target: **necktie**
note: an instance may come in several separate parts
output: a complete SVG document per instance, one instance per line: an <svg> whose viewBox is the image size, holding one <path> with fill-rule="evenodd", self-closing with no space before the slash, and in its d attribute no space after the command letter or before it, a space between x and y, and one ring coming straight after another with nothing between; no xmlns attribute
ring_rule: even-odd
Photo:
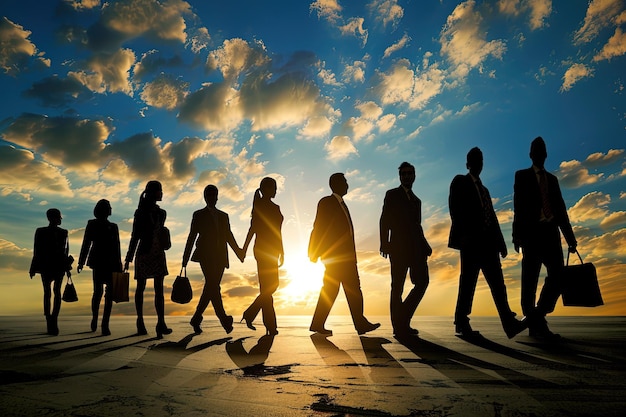
<svg viewBox="0 0 626 417"><path fill-rule="evenodd" d="M494 214L492 206L491 201L487 193L486 188L482 184L481 180L477 178L476 183L478 188L481 200L483 211L485 225L488 227L493 223L493 218Z"/></svg>
<svg viewBox="0 0 626 417"><path fill-rule="evenodd" d="M541 194L542 202L542 207L543 213L546 219L550 220L553 216L550 205L548 189L546 170L539 170L539 185Z"/></svg>
<svg viewBox="0 0 626 417"><path fill-rule="evenodd" d="M349 211L347 206L343 200L341 203L347 217L349 221L351 232L352 236L354 236L354 230L353 225Z"/></svg>

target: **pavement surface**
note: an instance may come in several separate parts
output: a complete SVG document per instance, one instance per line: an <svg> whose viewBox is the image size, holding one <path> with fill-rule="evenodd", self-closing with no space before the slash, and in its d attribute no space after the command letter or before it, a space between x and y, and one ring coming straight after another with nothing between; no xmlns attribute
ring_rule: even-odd
<svg viewBox="0 0 626 417"><path fill-rule="evenodd" d="M308 332L309 317L279 317L279 335L266 337L260 322L255 332L238 323L231 334L226 334L213 316L205 318L202 334L194 334L187 317L167 317L173 333L157 340L154 317L146 319L149 335L137 336L134 317L114 316L111 320L111 336L89 331L90 317L60 316L58 337L46 335L43 317L0 317L0 416L289 416L516 416L626 416L626 317L554 317L549 320L552 330L563 335L560 342L547 343L530 338L526 332L507 340L496 317L473 318L472 325L482 336L471 340L455 336L451 317L415 317L412 325L420 330L419 336L400 341L394 338L387 317L380 317L381 328L358 337L348 316L331 316L327 325L335 334L327 338Z"/></svg>

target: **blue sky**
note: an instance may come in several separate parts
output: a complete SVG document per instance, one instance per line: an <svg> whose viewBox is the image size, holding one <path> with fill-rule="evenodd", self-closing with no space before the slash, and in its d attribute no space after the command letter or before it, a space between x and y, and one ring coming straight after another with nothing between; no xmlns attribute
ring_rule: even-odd
<svg viewBox="0 0 626 417"><path fill-rule="evenodd" d="M623 0L553 2L549 0L429 1L185 1L128 0L103 3L97 0L29 1L4 0L0 6L0 84L5 99L0 103L0 287L0 314L40 314L41 284L27 279L34 229L46 224L45 211L52 206L62 210L72 253L78 254L85 226L97 199L109 198L122 236L122 253L127 249L133 212L146 181L157 178L164 184L164 207L175 244L168 253L169 285L179 269L192 212L202 207L202 189L211 182L220 188L219 207L230 214L233 231L241 244L245 237L254 190L265 175L278 179L277 201L285 217L283 229L287 257L276 299L278 314L312 314L323 270L306 259L306 246L318 200L328 193L327 179L334 172L344 172L351 187L347 196L356 228L358 257L367 314L388 314L389 262L378 255L378 221L385 191L398 185L397 166L406 159L417 167L414 189L423 202L423 224L434 251L430 263L431 283L418 315L452 315L458 282L458 252L446 248L449 223L447 200L449 183L457 173L465 173L465 153L474 146L481 147L486 161L482 180L490 190L511 253L503 262L511 306L519 311L520 256L513 251L510 235L514 171L530 166L529 144L537 135L545 138L548 148L547 168L559 177L582 255L597 266L606 306L591 310L558 307L557 314L624 314L626 299L620 279L626 272L626 99L624 92L626 61L626 6ZM257 292L254 260L250 254L243 265L234 258L222 284L227 312L241 313ZM87 270L76 277L83 302L63 307L66 314L89 312L91 273ZM481 279L473 314L496 314L485 284ZM194 263L188 270L196 289L202 284L199 268ZM167 305L169 314L188 314L194 306ZM133 314L131 303L115 306L115 312ZM337 302L336 313L346 313L345 302Z"/></svg>

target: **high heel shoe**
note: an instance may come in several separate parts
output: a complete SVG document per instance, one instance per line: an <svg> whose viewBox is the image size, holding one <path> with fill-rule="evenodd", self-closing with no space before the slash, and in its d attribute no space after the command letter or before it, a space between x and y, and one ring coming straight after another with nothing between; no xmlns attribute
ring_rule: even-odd
<svg viewBox="0 0 626 417"><path fill-rule="evenodd" d="M137 327L137 334L140 335L146 335L148 334L143 321L142 319L137 319L136 325Z"/></svg>
<svg viewBox="0 0 626 417"><path fill-rule="evenodd" d="M167 327L165 323L158 323L156 327L157 338L161 339L164 335L168 335L172 333L172 329Z"/></svg>
<svg viewBox="0 0 626 417"><path fill-rule="evenodd" d="M244 321L245 319L246 325L247 327L252 330L256 330L256 327L252 324L252 320L251 320L244 315L240 321L240 323Z"/></svg>
<svg viewBox="0 0 626 417"><path fill-rule="evenodd" d="M277 329L267 329L266 331L266 335L269 336L274 336L279 334L279 333Z"/></svg>

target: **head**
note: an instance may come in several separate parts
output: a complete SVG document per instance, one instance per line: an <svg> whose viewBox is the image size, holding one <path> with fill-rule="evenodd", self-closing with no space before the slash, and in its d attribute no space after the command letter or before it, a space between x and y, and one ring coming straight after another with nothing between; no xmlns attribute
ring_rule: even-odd
<svg viewBox="0 0 626 417"><path fill-rule="evenodd" d="M275 197L277 190L277 184L274 178L266 177L261 180L259 187L260 192L264 198L271 198Z"/></svg>
<svg viewBox="0 0 626 417"><path fill-rule="evenodd" d="M534 165L542 170L544 168L544 164L547 157L547 152L545 143L541 136L535 138L531 143L530 151L529 155Z"/></svg>
<svg viewBox="0 0 626 417"><path fill-rule="evenodd" d="M329 184L332 192L342 196L346 195L349 187L346 179L343 173L335 173L330 176L329 180Z"/></svg>
<svg viewBox="0 0 626 417"><path fill-rule="evenodd" d="M140 197L140 206L146 204L154 204L158 201L162 200L163 193L162 190L162 186L160 182L155 180L152 180L147 183L145 188Z"/></svg>
<svg viewBox="0 0 626 417"><path fill-rule="evenodd" d="M398 169L399 171L399 178L402 185L407 188L411 188L415 180L415 167L411 164L407 162L402 162Z"/></svg>
<svg viewBox="0 0 626 417"><path fill-rule="evenodd" d="M215 207L218 200L218 188L214 185L210 184L205 187L204 192L204 199L208 207Z"/></svg>
<svg viewBox="0 0 626 417"><path fill-rule="evenodd" d="M93 213L96 219L107 219L107 217L111 215L112 211L112 209L109 201L105 199L100 199L96 204L94 208Z"/></svg>
<svg viewBox="0 0 626 417"><path fill-rule="evenodd" d="M52 225L60 225L62 221L61 211L55 208L47 209L46 216L51 226Z"/></svg>
<svg viewBox="0 0 626 417"><path fill-rule="evenodd" d="M474 147L468 152L466 166L469 171L474 177L478 177L482 171L483 167L483 156L482 152L478 147Z"/></svg>

